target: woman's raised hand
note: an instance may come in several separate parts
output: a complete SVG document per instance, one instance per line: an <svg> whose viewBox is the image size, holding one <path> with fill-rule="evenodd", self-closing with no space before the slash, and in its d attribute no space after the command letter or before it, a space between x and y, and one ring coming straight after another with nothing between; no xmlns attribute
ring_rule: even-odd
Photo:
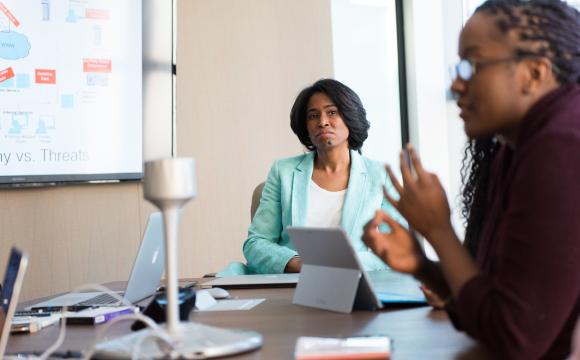
<svg viewBox="0 0 580 360"><path fill-rule="evenodd" d="M403 182L402 186L393 173L389 166L386 167L387 173L399 195L399 200L396 200L385 191L384 192L386 198L399 212L408 222L411 227L416 230L429 240L431 240L433 234L439 231L448 231L451 229L450 210L445 192L438 178L435 174L425 171L415 150L411 145L407 145L407 150L409 154L411 164L405 160L403 151L400 155L400 165ZM415 176L412 172L411 163L417 174Z"/></svg>
<svg viewBox="0 0 580 360"><path fill-rule="evenodd" d="M407 230L381 210L377 210L374 217L365 225L364 230L363 239L364 243L388 265L394 270L405 273L416 275L421 269L426 259L425 255L416 239ZM380 232L379 225L386 224L391 228L390 233Z"/></svg>

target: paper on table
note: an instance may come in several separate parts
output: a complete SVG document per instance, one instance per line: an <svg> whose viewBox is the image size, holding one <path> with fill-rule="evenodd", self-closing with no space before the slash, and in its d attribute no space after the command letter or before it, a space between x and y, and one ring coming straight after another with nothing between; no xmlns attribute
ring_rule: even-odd
<svg viewBox="0 0 580 360"><path fill-rule="evenodd" d="M264 301L266 300L263 298L259 299L231 299L217 300L215 304L204 308L203 309L197 308L196 311L222 311L245 310L249 310L253 308Z"/></svg>

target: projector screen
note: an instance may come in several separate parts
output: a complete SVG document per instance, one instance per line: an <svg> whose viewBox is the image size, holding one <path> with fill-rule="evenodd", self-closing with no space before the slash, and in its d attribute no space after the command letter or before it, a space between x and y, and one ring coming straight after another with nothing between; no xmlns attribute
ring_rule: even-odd
<svg viewBox="0 0 580 360"><path fill-rule="evenodd" d="M140 0L0 0L0 183L19 183L100 180L141 179L143 158L142 23L142 4Z"/></svg>

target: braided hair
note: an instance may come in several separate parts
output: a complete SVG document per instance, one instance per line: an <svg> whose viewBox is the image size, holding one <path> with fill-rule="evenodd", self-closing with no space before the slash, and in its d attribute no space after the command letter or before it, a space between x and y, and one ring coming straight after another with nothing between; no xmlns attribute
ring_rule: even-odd
<svg viewBox="0 0 580 360"><path fill-rule="evenodd" d="M504 35L511 31L519 32L519 42L516 46L514 56L519 57L545 57L551 61L555 77L561 85L580 83L580 13L564 1L560 0L488 0L476 9L475 13L484 12L494 15L499 15L497 22L498 27Z"/></svg>
<svg viewBox="0 0 580 360"><path fill-rule="evenodd" d="M484 13L496 15L496 25L505 36L511 31L517 31L519 40L514 50L516 57L545 57L551 62L553 74L560 85L580 84L580 13L565 2L560 0L488 0L476 9L475 13ZM468 140L465 150L461 168L462 186L462 215L466 221L465 246L474 257L476 255L479 237L486 216L485 211L489 180L490 164L499 145L493 138Z"/></svg>

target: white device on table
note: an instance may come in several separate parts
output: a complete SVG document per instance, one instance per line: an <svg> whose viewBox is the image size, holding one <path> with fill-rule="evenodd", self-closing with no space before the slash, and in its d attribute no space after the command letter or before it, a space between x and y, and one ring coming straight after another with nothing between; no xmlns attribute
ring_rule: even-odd
<svg viewBox="0 0 580 360"><path fill-rule="evenodd" d="M211 288L203 290L201 291L206 291L215 299L224 299L229 297L231 295L225 289L216 287L212 287L214 288Z"/></svg>
<svg viewBox="0 0 580 360"><path fill-rule="evenodd" d="M164 254L163 227L163 223L161 213L157 212L150 215L146 229L129 278L125 292L120 292L119 295L129 302L133 304L155 293L160 281L163 271L165 258ZM47 310L64 306L126 306L110 295L102 292L86 292L84 293L70 293L62 295L32 305L27 308L43 308ZM115 248L110 251L118 251Z"/></svg>

